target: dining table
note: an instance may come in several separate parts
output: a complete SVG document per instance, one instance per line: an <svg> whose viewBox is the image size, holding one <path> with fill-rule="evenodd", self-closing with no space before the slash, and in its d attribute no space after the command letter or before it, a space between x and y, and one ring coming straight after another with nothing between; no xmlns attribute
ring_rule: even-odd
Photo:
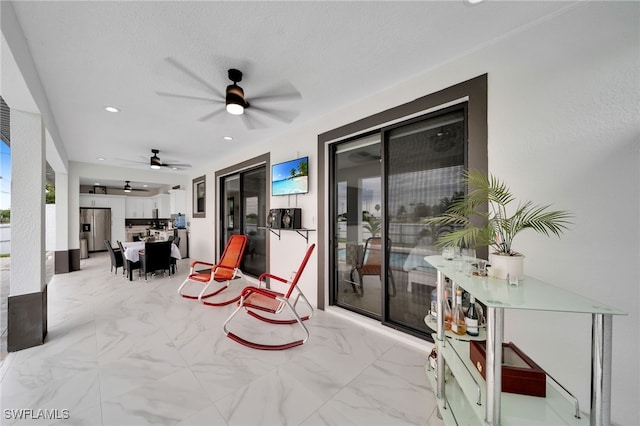
<svg viewBox="0 0 640 426"><path fill-rule="evenodd" d="M128 261L130 265L139 261L140 260L140 256L139 252L145 249L145 241L136 241L132 242L121 242L124 250L123 257L124 255L124 261ZM171 257L177 260L181 259L180 251L176 244L172 243L171 246ZM129 275L129 279L131 282L133 273L130 267L126 269L128 269ZM160 241L154 241L157 242L162 242Z"/></svg>

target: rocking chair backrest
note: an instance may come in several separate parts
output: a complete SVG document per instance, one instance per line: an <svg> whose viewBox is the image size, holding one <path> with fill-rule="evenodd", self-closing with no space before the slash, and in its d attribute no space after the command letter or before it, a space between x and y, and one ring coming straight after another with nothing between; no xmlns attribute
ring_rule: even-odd
<svg viewBox="0 0 640 426"><path fill-rule="evenodd" d="M215 280L227 280L233 277L235 268L239 267L245 250L248 238L244 235L234 234L229 239L226 245L219 262L218 265L226 268L220 268L216 273Z"/></svg>
<svg viewBox="0 0 640 426"><path fill-rule="evenodd" d="M311 255L315 247L315 242L307 250L305 256L298 269L291 283L290 287L285 296L288 299L291 295L291 294L296 286L299 279L302 274Z"/></svg>

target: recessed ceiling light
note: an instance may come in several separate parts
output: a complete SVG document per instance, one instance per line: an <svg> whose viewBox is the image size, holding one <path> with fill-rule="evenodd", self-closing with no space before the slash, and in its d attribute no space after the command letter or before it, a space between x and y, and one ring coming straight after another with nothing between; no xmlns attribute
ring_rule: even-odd
<svg viewBox="0 0 640 426"><path fill-rule="evenodd" d="M467 3L473 5L478 4L484 1L485 0L465 0L466 2Z"/></svg>
<svg viewBox="0 0 640 426"><path fill-rule="evenodd" d="M97 157L97 160L99 161L103 161L106 159L103 157Z"/></svg>
<svg viewBox="0 0 640 426"><path fill-rule="evenodd" d="M227 141L233 140L233 137L229 136L224 136L223 139L225 140L229 140Z"/></svg>
<svg viewBox="0 0 640 426"><path fill-rule="evenodd" d="M106 106L105 109L106 111L115 113L121 111L117 108L112 106Z"/></svg>
<svg viewBox="0 0 640 426"><path fill-rule="evenodd" d="M101 184L99 182L95 182L94 185L98 186Z"/></svg>

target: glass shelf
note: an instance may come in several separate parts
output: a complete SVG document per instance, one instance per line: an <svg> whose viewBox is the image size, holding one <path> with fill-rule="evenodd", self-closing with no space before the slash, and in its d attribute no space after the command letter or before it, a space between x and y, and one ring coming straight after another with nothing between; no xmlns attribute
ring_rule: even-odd
<svg viewBox="0 0 640 426"><path fill-rule="evenodd" d="M445 334L447 337L462 341L473 341L471 340L480 341L486 341L486 326L483 325L478 327L479 329L479 336L472 336L467 334L463 335L459 335L447 330ZM429 314L424 317L425 324L431 329L435 331L437 330L437 324L436 319ZM435 336L434 339L435 342Z"/></svg>
<svg viewBox="0 0 640 426"><path fill-rule="evenodd" d="M447 261L439 256L426 256L424 260L455 282L459 286L463 288L488 307L511 309L549 311L599 314L616 315L626 315L625 312L569 291L528 276L521 280L517 286L508 284L507 280L469 275L456 270L454 261Z"/></svg>

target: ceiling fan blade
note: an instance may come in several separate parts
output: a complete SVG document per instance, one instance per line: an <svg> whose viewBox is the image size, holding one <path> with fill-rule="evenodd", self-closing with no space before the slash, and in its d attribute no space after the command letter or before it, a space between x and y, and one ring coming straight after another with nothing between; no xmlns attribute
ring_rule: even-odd
<svg viewBox="0 0 640 426"><path fill-rule="evenodd" d="M224 101L220 99L216 99L212 98L196 96L178 94L163 92L156 91L156 94L160 96L174 98L193 100L202 101L206 103L224 103Z"/></svg>
<svg viewBox="0 0 640 426"><path fill-rule="evenodd" d="M173 168L190 168L193 167L189 164L168 163L163 163L162 165L166 167Z"/></svg>
<svg viewBox="0 0 640 426"><path fill-rule="evenodd" d="M264 115L272 119L282 122L286 124L290 123L297 117L298 113L290 111L278 110L269 109L257 106L251 105L249 109L251 113L252 112L256 112Z"/></svg>
<svg viewBox="0 0 640 426"><path fill-rule="evenodd" d="M195 81L199 83L207 89L218 97L224 99L224 95L215 87L191 70L171 56L164 59L173 66L186 74L190 77Z"/></svg>
<svg viewBox="0 0 640 426"><path fill-rule="evenodd" d="M198 121L204 122L205 121L209 120L218 115L226 111L224 108L223 108L216 110L198 119Z"/></svg>
<svg viewBox="0 0 640 426"><path fill-rule="evenodd" d="M251 114L247 113L247 110L245 110L245 113L240 116L242 120L246 127L250 130L254 130L259 128L263 128L267 127L266 125L258 120Z"/></svg>
<svg viewBox="0 0 640 426"><path fill-rule="evenodd" d="M301 94L297 91L295 87L289 83L284 82L279 85L275 86L269 90L255 95L250 97L249 99L249 103L262 102L294 101L302 98Z"/></svg>

